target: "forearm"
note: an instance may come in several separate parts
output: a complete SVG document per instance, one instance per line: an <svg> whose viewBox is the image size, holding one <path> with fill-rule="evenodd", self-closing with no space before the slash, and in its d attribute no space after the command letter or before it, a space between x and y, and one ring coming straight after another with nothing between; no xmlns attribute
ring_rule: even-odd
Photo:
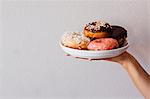
<svg viewBox="0 0 150 99"><path fill-rule="evenodd" d="M150 99L148 98L150 98L150 76L148 74L141 66L134 57L130 56L129 60L126 60L129 62L125 62L123 65L127 71L131 78L135 84L136 86L145 97L146 98Z"/></svg>

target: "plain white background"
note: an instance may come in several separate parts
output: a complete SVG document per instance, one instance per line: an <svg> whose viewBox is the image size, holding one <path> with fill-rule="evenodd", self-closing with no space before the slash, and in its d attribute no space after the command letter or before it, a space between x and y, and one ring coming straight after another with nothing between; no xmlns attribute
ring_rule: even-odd
<svg viewBox="0 0 150 99"><path fill-rule="evenodd" d="M66 31L82 31L84 24L96 20L101 19L106 21L111 24L120 25L124 27L128 30L128 40L130 44L130 48L127 50L131 53L136 57L146 70L146 71L150 73L150 52L149 54L150 48L149 44L150 42L150 31L149 27L150 17L150 2L145 0L122 0L124 1L115 0L97 1L99 0L89 1L70 1L66 0L54 1L44 1L40 0L36 1L27 0L15 1L6 0L6 1L1 2L1 47L0 82L0 98L3 99L118 99L143 99L142 95L138 91L132 82L127 73L120 64L103 61L85 61L64 56L63 52L60 48L58 44L62 34Z"/></svg>

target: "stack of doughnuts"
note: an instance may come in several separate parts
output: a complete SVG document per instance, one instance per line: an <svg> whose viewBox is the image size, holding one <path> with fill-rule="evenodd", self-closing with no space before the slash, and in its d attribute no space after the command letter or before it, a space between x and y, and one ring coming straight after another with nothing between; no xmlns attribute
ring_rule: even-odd
<svg viewBox="0 0 150 99"><path fill-rule="evenodd" d="M126 41L127 36L127 32L123 27L114 25L110 25L110 24L103 21L96 21L86 24L83 30L83 32L66 32L62 37L61 44L67 47L68 47L76 49L85 50L109 50L114 49L120 47L122 47Z"/></svg>

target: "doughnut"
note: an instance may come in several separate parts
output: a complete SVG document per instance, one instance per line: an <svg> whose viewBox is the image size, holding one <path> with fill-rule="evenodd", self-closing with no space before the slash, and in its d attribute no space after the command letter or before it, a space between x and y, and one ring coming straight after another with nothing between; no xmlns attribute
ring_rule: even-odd
<svg viewBox="0 0 150 99"><path fill-rule="evenodd" d="M113 28L112 29L111 37L117 40L120 47L123 46L124 42L126 42L127 34L127 29L126 31L123 27L119 26L114 25L110 26Z"/></svg>
<svg viewBox="0 0 150 99"><path fill-rule="evenodd" d="M64 46L76 49L87 49L87 45L89 44L90 40L87 36L86 38L83 33L79 32L66 32L62 37L62 38L61 42Z"/></svg>
<svg viewBox="0 0 150 99"><path fill-rule="evenodd" d="M86 24L85 28L84 26L84 31L83 31L86 37L95 38L102 38L109 37L109 35L111 32L111 27L108 23L101 21L96 21Z"/></svg>
<svg viewBox="0 0 150 99"><path fill-rule="evenodd" d="M117 48L118 47L118 43L116 39L110 38L102 38L98 39L91 41L87 47L89 50L110 50L114 48Z"/></svg>

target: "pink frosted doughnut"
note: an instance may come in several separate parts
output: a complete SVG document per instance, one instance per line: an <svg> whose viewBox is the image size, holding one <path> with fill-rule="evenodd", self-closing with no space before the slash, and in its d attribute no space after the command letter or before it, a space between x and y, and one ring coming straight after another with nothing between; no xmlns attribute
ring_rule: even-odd
<svg viewBox="0 0 150 99"><path fill-rule="evenodd" d="M118 47L118 43L116 39L110 38L101 38L99 39L98 39L91 41L87 47L89 50L110 50L114 48Z"/></svg>

